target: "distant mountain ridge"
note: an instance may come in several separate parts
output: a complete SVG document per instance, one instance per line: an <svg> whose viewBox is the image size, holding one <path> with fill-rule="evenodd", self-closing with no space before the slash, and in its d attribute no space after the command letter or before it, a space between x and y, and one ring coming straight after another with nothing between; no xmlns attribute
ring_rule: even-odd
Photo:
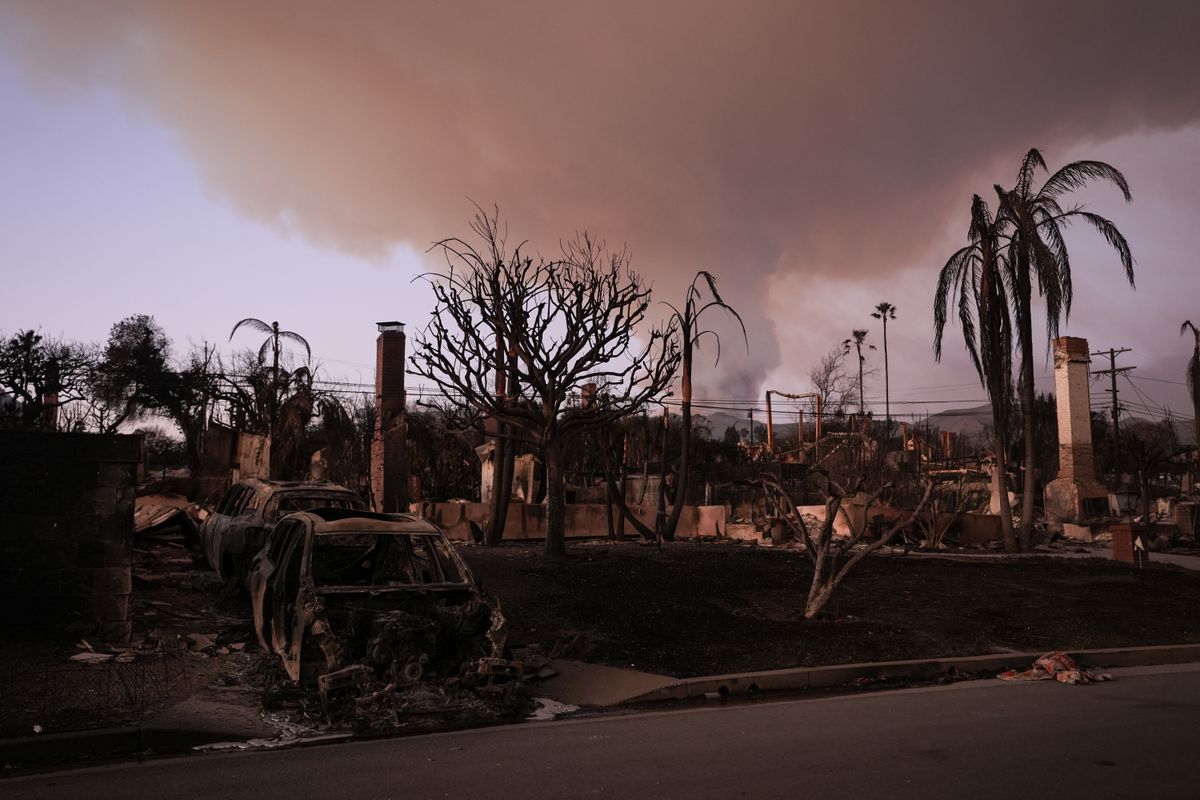
<svg viewBox="0 0 1200 800"><path fill-rule="evenodd" d="M929 427L966 436L979 436L992 425L991 406L985 404L976 407L949 409L931 415L927 418ZM735 414L719 411L706 414L693 414L693 425L708 427L714 440L721 438L728 427L732 426L742 434L748 434L750 421L744 414ZM775 414L775 435L779 437L795 436L796 427L795 416L791 412L784 414ZM1172 419L1180 443L1194 444L1194 428L1192 424L1178 419ZM1123 425L1135 421L1157 421L1143 416L1123 412ZM766 426L766 413L755 412L754 420L755 426ZM788 422L779 421L785 416L792 421ZM924 425L926 420L922 419L918 424ZM806 414L806 423L812 422Z"/></svg>

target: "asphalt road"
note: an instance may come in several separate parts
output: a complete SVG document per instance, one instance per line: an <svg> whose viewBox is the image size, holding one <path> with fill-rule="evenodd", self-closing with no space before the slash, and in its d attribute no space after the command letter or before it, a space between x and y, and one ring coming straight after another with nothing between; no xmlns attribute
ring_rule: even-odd
<svg viewBox="0 0 1200 800"><path fill-rule="evenodd" d="M532 724L410 738L361 742L269 752L209 754L0 780L0 797L17 798L288 798L570 798L586 796L674 798L930 797L1177 798L1200 798L1200 665L1117 670L1115 682L1088 686L978 682L931 688Z"/></svg>

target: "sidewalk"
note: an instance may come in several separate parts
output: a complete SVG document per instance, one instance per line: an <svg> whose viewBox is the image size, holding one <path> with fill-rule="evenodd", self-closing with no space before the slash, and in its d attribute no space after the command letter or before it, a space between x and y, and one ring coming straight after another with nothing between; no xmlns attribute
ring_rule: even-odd
<svg viewBox="0 0 1200 800"><path fill-rule="evenodd" d="M574 706L611 707L674 685L679 680L672 677L576 661L554 660L550 664L559 674L546 680L526 684L531 695L544 697Z"/></svg>
<svg viewBox="0 0 1200 800"><path fill-rule="evenodd" d="M1011 553L991 551L983 552L958 552L936 553L911 551L906 554L888 553L884 556L968 561L985 559L998 560L1044 557L1057 558L1112 560L1112 549L1106 548L1094 548L1085 553L1069 551L1037 550L1027 553ZM1193 571L1200 571L1200 555L1192 555L1151 552L1149 556L1149 563L1165 563Z"/></svg>
<svg viewBox="0 0 1200 800"><path fill-rule="evenodd" d="M240 690L207 687L137 725L66 731L0 739L0 769L9 770L18 767L64 764L89 759L187 751L201 745L231 741L241 742L253 739L271 739L280 735L282 731L263 720L259 713L257 694L250 703L234 695Z"/></svg>
<svg viewBox="0 0 1200 800"><path fill-rule="evenodd" d="M682 679L578 662L552 661L560 674L539 684L537 694L572 705L605 708L643 705L705 697L727 697L771 691L788 691L848 686L857 682L905 679L927 681L946 675L990 677L1008 668L1026 668L1043 653L1013 653L965 657L868 663L763 671ZM82 760L186 752L203 745L243 742L281 733L259 718L233 713L214 721L211 710L198 701L184 704L174 715L169 712L142 726L69 732L0 740L0 768L12 775L18 769L63 766ZM1200 662L1200 644L1073 651L1069 653L1081 667L1130 667ZM332 738L344 742L345 735Z"/></svg>
<svg viewBox="0 0 1200 800"><path fill-rule="evenodd" d="M560 675L531 687L531 693L573 705L600 708L702 697L706 695L747 695L762 692L839 687L865 679L869 681L903 679L925 681L948 675L992 675L1011 668L1026 668L1045 653L1032 651L999 653L973 656L874 662L747 672L680 679L580 662L560 661L551 662ZM1081 667L1125 667L1200 662L1200 643L1124 648L1113 648L1067 651Z"/></svg>
<svg viewBox="0 0 1200 800"><path fill-rule="evenodd" d="M1014 652L966 657L867 663L753 672L682 679L625 701L629 703L643 703L685 699L713 695L726 696L755 694L760 692L837 687L865 679L872 681L892 679L932 680L944 675L992 675L1011 668L1025 669L1044 652ZM1125 667L1200 662L1200 644L1157 646L1066 651L1082 667Z"/></svg>

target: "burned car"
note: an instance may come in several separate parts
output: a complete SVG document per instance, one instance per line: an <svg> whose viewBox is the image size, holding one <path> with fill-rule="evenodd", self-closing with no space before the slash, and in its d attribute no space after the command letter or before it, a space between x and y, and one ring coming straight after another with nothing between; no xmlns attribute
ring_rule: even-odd
<svg viewBox="0 0 1200 800"><path fill-rule="evenodd" d="M255 629L263 651L279 655L291 680L304 685L318 685L323 696L344 686L411 686L418 683L475 686L520 678L520 665L505 659L506 625L498 604L485 598L458 554L441 530L416 516L333 509L317 509L285 516L271 532L266 545L253 562L248 579Z"/></svg>
<svg viewBox="0 0 1200 800"><path fill-rule="evenodd" d="M291 513L317 507L364 509L365 505L361 498L351 490L333 483L318 482L271 481L259 479L245 479L231 486L201 527L199 534L201 546L210 565L230 585L243 586L249 562L265 544L267 534L279 519Z"/></svg>

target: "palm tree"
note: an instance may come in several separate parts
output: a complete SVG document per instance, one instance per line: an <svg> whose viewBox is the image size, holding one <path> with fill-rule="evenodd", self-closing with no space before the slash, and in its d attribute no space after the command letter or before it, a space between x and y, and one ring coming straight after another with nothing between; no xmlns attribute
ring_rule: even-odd
<svg viewBox="0 0 1200 800"><path fill-rule="evenodd" d="M272 470L281 476L294 476L302 472L297 461L299 446L319 400L314 387L314 375L307 366L302 366L283 376L283 392L279 408L277 429L272 436ZM280 464L275 464L277 457Z"/></svg>
<svg viewBox="0 0 1200 800"><path fill-rule="evenodd" d="M1021 549L1028 549L1034 508L1034 466L1036 462L1034 407L1035 394L1031 294L1035 284L1046 305L1046 332L1051 340L1059 334L1060 319L1069 318L1073 290L1069 256L1063 232L1072 222L1081 221L1094 227L1118 253L1130 284L1134 285L1134 261L1127 241L1111 221L1078 205L1065 207L1059 203L1066 194L1098 180L1111 182L1120 190L1128 203L1131 199L1129 186L1123 174L1107 163L1098 161L1078 161L1066 164L1034 191L1033 182L1038 170L1049 172L1038 149L1031 149L1024 158L1018 173L1016 186L1011 190L994 187L999 197L998 222L1007 240L1007 266L1021 358L1020 399L1023 421L1025 465L1020 538Z"/></svg>
<svg viewBox="0 0 1200 800"><path fill-rule="evenodd" d="M281 376L280 363L284 340L294 341L305 349L306 361L311 361L311 349L309 343L298 333L286 330L281 330L278 322L267 323L257 318L247 318L241 320L232 327L230 341L238 330L244 326L268 335L258 350L259 362L265 361L268 350L272 354L271 387L268 400L269 433L274 437L277 433L278 417L281 396L287 389L291 382L291 375Z"/></svg>
<svg viewBox="0 0 1200 800"><path fill-rule="evenodd" d="M859 410L861 416L865 417L864 386L864 369L865 357L862 351L865 339L869 332L867 329L853 329L851 338L843 340L844 353L848 355L852 347L856 350L858 359L858 374ZM876 349L872 344L867 347L872 350Z"/></svg>
<svg viewBox="0 0 1200 800"><path fill-rule="evenodd" d="M871 316L882 321L883 327L883 336L885 383L885 416L890 437L891 418L890 413L890 392L889 371L887 325L888 321L896 319L896 307L888 301L878 303Z"/></svg>
<svg viewBox="0 0 1200 800"><path fill-rule="evenodd" d="M674 537L686 498L688 483L690 440L692 425L691 410L693 349L698 349L700 340L706 334L714 337L716 345L716 356L714 364L719 363L720 349L720 338L713 330L699 328L700 318L705 311L714 307L723 310L733 316L739 324L748 347L745 325L739 314L723 300L717 290L715 277L707 271L698 271L688 289L682 310L666 302L679 326L682 346L681 403L682 433L678 478L672 510L663 530L663 537L670 540ZM701 278L705 280L711 299L702 303L702 294L697 285Z"/></svg>
<svg viewBox="0 0 1200 800"><path fill-rule="evenodd" d="M992 483L1000 500L999 507L1005 548L1011 553L1017 549L1008 497L1007 452L1009 413L1012 402L1012 332L1004 253L1000 246L1001 238L998 225L984 201L977 194L973 197L967 245L953 254L941 270L934 300L935 358L940 362L944 329L949 315L949 303L956 305L965 346L990 400L995 441L995 470Z"/></svg>
<svg viewBox="0 0 1200 800"><path fill-rule="evenodd" d="M1193 404L1193 409L1195 436L1198 454L1200 454L1200 329L1188 319L1181 325L1180 332L1181 337L1189 328L1195 337L1195 346L1187 367L1186 376L1186 381Z"/></svg>
<svg viewBox="0 0 1200 800"><path fill-rule="evenodd" d="M272 353L272 367L273 373L278 374L283 340L291 340L304 348L306 355L306 361L311 361L311 349L309 343L298 333L280 329L278 322L267 323L257 318L246 318L235 324L231 331L230 341L240 328L244 326L257 331L268 334L268 337L259 348L259 358L264 361L268 350Z"/></svg>

